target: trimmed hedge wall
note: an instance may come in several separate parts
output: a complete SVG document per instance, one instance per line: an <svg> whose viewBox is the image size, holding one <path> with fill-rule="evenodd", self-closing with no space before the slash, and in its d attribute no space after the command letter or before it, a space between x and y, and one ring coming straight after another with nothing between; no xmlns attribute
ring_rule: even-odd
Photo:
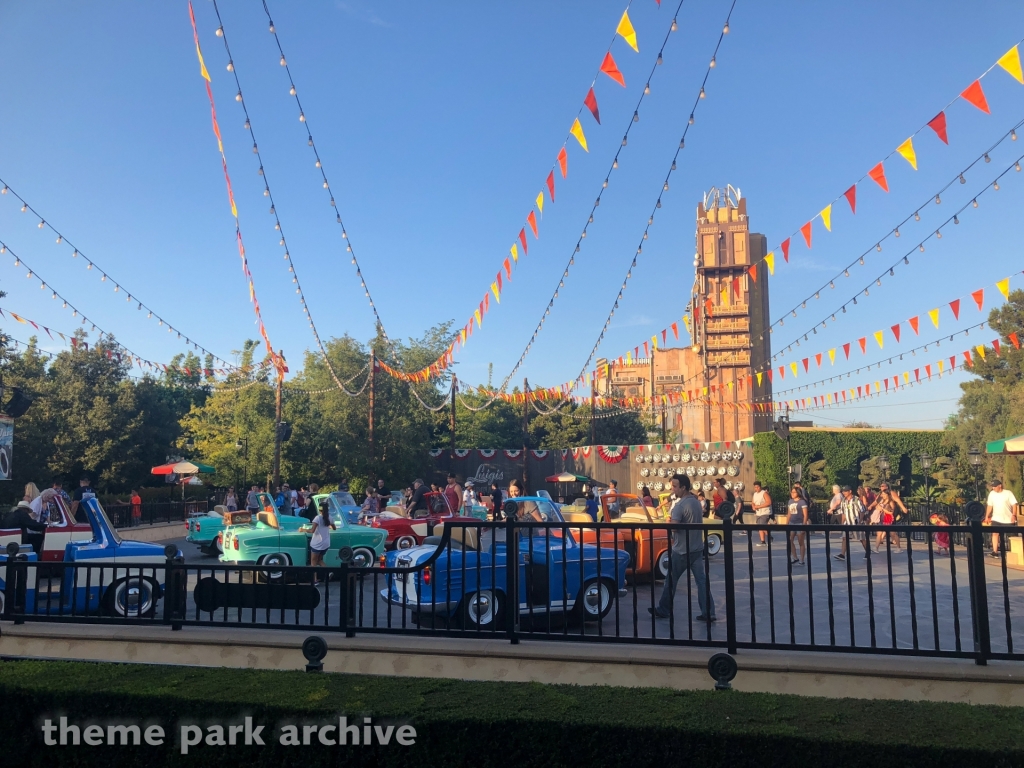
<svg viewBox="0 0 1024 768"><path fill-rule="evenodd" d="M933 457L944 456L943 432L862 430L852 431L805 431L791 428L790 435L791 461L793 465L800 464L805 468L812 462L825 459L824 473L828 484L849 485L854 488L859 484L860 462L873 457L886 456L892 468L891 475L904 475L904 492L909 490L908 469L915 485L924 482L919 457L925 450ZM767 486L774 499L788 499L786 442L780 439L772 432L756 433L753 448L757 479Z"/></svg>
<svg viewBox="0 0 1024 768"><path fill-rule="evenodd" d="M1024 765L1024 712L1011 708L915 702L809 698L782 695L462 681L350 675L63 662L9 661L0 663L0 698L5 704L0 740L4 764L15 766L92 765L115 766L273 766L496 766L611 766L631 768L678 765L741 768L745 766L853 766L875 768L922 766L984 765L988 768ZM415 746L320 746L314 733L310 746L281 746L278 726L336 722L341 715L361 725L364 715L379 725L412 724L416 730ZM44 719L63 716L76 725L161 724L169 736L164 746L45 746L40 732ZM262 726L265 746L194 746L183 756L176 739L181 725L239 724L246 715Z"/></svg>

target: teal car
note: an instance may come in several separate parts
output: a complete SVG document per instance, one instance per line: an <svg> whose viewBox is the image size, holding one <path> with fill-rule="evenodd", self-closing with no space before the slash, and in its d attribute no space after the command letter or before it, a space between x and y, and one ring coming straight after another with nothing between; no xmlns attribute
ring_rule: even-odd
<svg viewBox="0 0 1024 768"><path fill-rule="evenodd" d="M224 530L222 542L223 552L218 559L225 563L266 565L271 566L308 565L309 542L312 532L307 519L299 517L279 516L271 501L269 505L263 503L253 526L233 526ZM324 557L324 566L335 567L340 565L339 548L350 547L353 553L352 564L357 567L369 567L376 563L384 551L386 531L352 523L345 509L348 494L335 492L331 494L321 494L314 497L317 506L323 499L328 501L330 517L336 528L330 535L331 545ZM277 578L281 572L270 572L271 578Z"/></svg>

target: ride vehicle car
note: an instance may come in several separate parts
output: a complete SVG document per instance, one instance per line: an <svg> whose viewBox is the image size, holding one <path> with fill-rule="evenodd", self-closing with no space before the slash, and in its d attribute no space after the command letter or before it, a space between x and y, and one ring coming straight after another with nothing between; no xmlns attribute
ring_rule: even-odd
<svg viewBox="0 0 1024 768"><path fill-rule="evenodd" d="M225 563L262 565L276 567L308 564L309 544L312 533L307 519L280 516L274 511L259 511L255 526L230 527L223 534L223 553L219 559ZM329 567L340 567L339 548L350 547L353 553L352 564L356 567L369 567L376 563L384 551L386 532L368 526L353 524L345 511L346 501L352 497L346 492L314 495L314 501L318 506L323 499L328 501L328 513L337 530L330 531L330 548L324 557L324 566ZM272 579L280 578L281 571L267 571Z"/></svg>
<svg viewBox="0 0 1024 768"><path fill-rule="evenodd" d="M63 561L67 543L73 541L90 540L93 536L93 530L89 523L77 523L63 498L55 495L52 500L51 512L47 527L43 534L43 544L40 552L36 552L38 561L42 563L58 563ZM12 542L23 544L21 529L0 529L0 550L5 550L8 544Z"/></svg>
<svg viewBox="0 0 1024 768"><path fill-rule="evenodd" d="M411 518L404 508L399 511L392 507L372 518L370 525L387 533L386 548L404 550L423 543L424 539L428 537L436 525L449 520L472 520L476 518L459 516L457 510L453 510L442 492L429 492L423 495L428 509L411 512Z"/></svg>
<svg viewBox="0 0 1024 768"><path fill-rule="evenodd" d="M92 534L91 539L70 540L65 546L61 579L36 578L30 574L26 599L26 612L35 615L58 615L73 612L84 615L108 615L137 618L152 616L163 593L167 558L181 556L181 551L174 547L122 539L110 521L98 499L82 500L79 508L85 511ZM100 566L95 568L75 568L74 565Z"/></svg>
<svg viewBox="0 0 1024 768"><path fill-rule="evenodd" d="M454 526L449 519L451 546L440 547L435 539L426 544L386 554L387 568L409 568L409 573L389 573L387 587L379 593L384 601L412 612L414 620L423 622L427 616L440 617L469 629L501 628L510 590L507 583L508 543L499 539L506 528L502 525L481 525L477 520L466 526ZM517 600L521 616L528 614L568 614L584 621L597 621L609 612L617 596L625 595L625 575L629 559L628 553L579 542L571 529L563 527L564 520L555 505L541 497L519 497L505 502L504 513L531 522L547 523L551 526L515 527L517 544L513 545L518 562Z"/></svg>
<svg viewBox="0 0 1024 768"><path fill-rule="evenodd" d="M603 547L625 551L629 557L628 575L634 577L654 575L659 580L668 576L670 553L669 537L667 528L636 528L635 524L652 524L669 522L661 510L646 506L640 497L633 494L619 493L607 493L600 496L599 521L613 524L614 528L595 529L582 527L576 530L578 536L581 530L584 543L599 543ZM562 511L568 522L592 523L590 516L584 511L564 506ZM610 509L617 500L617 510Z"/></svg>

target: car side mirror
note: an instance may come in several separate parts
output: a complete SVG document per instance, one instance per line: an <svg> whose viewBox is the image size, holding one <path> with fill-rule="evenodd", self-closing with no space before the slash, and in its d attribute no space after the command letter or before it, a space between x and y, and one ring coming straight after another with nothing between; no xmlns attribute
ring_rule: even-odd
<svg viewBox="0 0 1024 768"><path fill-rule="evenodd" d="M511 518L516 516L518 511L518 506L517 502L511 500L507 500L504 504L502 508L504 513L507 518Z"/></svg>

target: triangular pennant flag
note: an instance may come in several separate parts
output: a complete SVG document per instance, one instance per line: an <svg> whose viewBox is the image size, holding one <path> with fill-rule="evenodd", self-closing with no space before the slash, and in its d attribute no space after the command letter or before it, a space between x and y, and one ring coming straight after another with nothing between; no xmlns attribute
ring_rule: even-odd
<svg viewBox="0 0 1024 768"><path fill-rule="evenodd" d="M518 262L518 249L516 245L517 244L513 244L510 249L511 255L514 262Z"/></svg>
<svg viewBox="0 0 1024 768"><path fill-rule="evenodd" d="M678 322L673 322L670 327L673 333L675 339L677 340L679 339L678 326Z"/></svg>
<svg viewBox="0 0 1024 768"><path fill-rule="evenodd" d="M542 214L543 212L544 196L542 191L539 192L535 201L538 211Z"/></svg>
<svg viewBox="0 0 1024 768"><path fill-rule="evenodd" d="M781 243L780 247L783 253L784 259L788 264L789 258L790 238L787 238Z"/></svg>
<svg viewBox="0 0 1024 768"><path fill-rule="evenodd" d="M549 196L552 203L554 202L555 198L555 181L554 174L553 170L549 172L546 181L546 185L549 192Z"/></svg>
<svg viewBox="0 0 1024 768"><path fill-rule="evenodd" d="M984 345L979 345L975 348L982 360L985 360L986 358L985 348Z"/></svg>
<svg viewBox="0 0 1024 768"><path fill-rule="evenodd" d="M492 282L491 289L498 303L500 303L500 291L497 282Z"/></svg>
<svg viewBox="0 0 1024 768"><path fill-rule="evenodd" d="M763 372L757 372L756 375L758 387L762 385L763 376Z"/></svg>
<svg viewBox="0 0 1024 768"><path fill-rule="evenodd" d="M622 74L618 68L614 59L610 51L606 53L599 70L624 87L626 86L625 80Z"/></svg>
<svg viewBox="0 0 1024 768"><path fill-rule="evenodd" d="M1020 343L1016 332L1012 332L1007 337L1013 345L1015 349L1020 350Z"/></svg>
<svg viewBox="0 0 1024 768"><path fill-rule="evenodd" d="M738 297L740 293L740 282L739 277L732 277L732 288L734 297Z"/></svg>
<svg viewBox="0 0 1024 768"><path fill-rule="evenodd" d="M845 357L848 361L850 354L851 344L849 343L845 343L843 344L843 348L845 355Z"/></svg>
<svg viewBox="0 0 1024 768"><path fill-rule="evenodd" d="M883 163L881 161L868 172L869 177L879 185L885 192L889 192L888 184L885 176Z"/></svg>
<svg viewBox="0 0 1024 768"><path fill-rule="evenodd" d="M534 235L535 239L539 239L536 216L534 211L531 210L527 217L527 221Z"/></svg>
<svg viewBox="0 0 1024 768"><path fill-rule="evenodd" d="M856 210L856 185L852 185L844 194L851 208L851 212L855 214Z"/></svg>
<svg viewBox="0 0 1024 768"><path fill-rule="evenodd" d="M589 90L584 102L598 124L601 124L599 109L595 94L592 86Z"/></svg>
<svg viewBox="0 0 1024 768"><path fill-rule="evenodd" d="M878 331L874 333L874 337L880 348L884 348L884 335L883 331Z"/></svg>
<svg viewBox="0 0 1024 768"><path fill-rule="evenodd" d="M792 371L794 376L797 376L798 372L797 362L790 362L790 367Z"/></svg>
<svg viewBox="0 0 1024 768"><path fill-rule="evenodd" d="M662 342L663 347L667 342L667 329L663 329L661 332Z"/></svg>
<svg viewBox="0 0 1024 768"><path fill-rule="evenodd" d="M585 151L589 152L585 135L579 120L580 119L576 118L570 129L570 133L576 138L580 145Z"/></svg>
<svg viewBox="0 0 1024 768"><path fill-rule="evenodd" d="M897 323L891 327L892 332L895 338L897 343L900 341L901 324Z"/></svg>
<svg viewBox="0 0 1024 768"><path fill-rule="evenodd" d="M926 363L925 368L927 377L930 379L932 374L931 369L931 365Z"/></svg>
<svg viewBox="0 0 1024 768"><path fill-rule="evenodd" d="M773 275L774 273L774 252L770 251L764 258L766 264L767 264L770 274Z"/></svg>
<svg viewBox="0 0 1024 768"><path fill-rule="evenodd" d="M831 231L831 211L832 205L830 204L820 211L821 218L826 229L826 230Z"/></svg>
<svg viewBox="0 0 1024 768"><path fill-rule="evenodd" d="M978 306L979 311L983 309L984 295L984 289L979 289L971 294L972 298Z"/></svg>
<svg viewBox="0 0 1024 768"><path fill-rule="evenodd" d="M522 247L524 256L528 254L527 240L526 239L525 228L522 228L519 234L519 240Z"/></svg>
<svg viewBox="0 0 1024 768"><path fill-rule="evenodd" d="M997 356L1001 356L1000 349L1000 341L997 339L993 339L992 343L994 350Z"/></svg>
<svg viewBox="0 0 1024 768"><path fill-rule="evenodd" d="M637 53L638 49L636 34L632 24L628 16L628 10L624 12L616 30L616 33L621 36Z"/></svg>
<svg viewBox="0 0 1024 768"><path fill-rule="evenodd" d="M832 348L828 350L829 359L831 364L834 366L836 349Z"/></svg>
<svg viewBox="0 0 1024 768"><path fill-rule="evenodd" d="M480 327L482 326L482 320L480 308L474 311L474 315L477 322L477 326Z"/></svg>
<svg viewBox="0 0 1024 768"><path fill-rule="evenodd" d="M979 79L975 81L960 93L961 98L987 114L990 114L990 110Z"/></svg>
<svg viewBox="0 0 1024 768"><path fill-rule="evenodd" d="M757 263L749 267L747 271L750 276L752 281L756 283L757 279Z"/></svg>
<svg viewBox="0 0 1024 768"><path fill-rule="evenodd" d="M812 223L813 222L809 221L799 229L804 238L808 248L811 249L812 233Z"/></svg>
<svg viewBox="0 0 1024 768"><path fill-rule="evenodd" d="M822 358L822 353L817 353L815 356L816 363L818 368L822 367L821 366Z"/></svg>
<svg viewBox="0 0 1024 768"><path fill-rule="evenodd" d="M802 363L806 374L808 372L809 368L809 358L805 358L801 361Z"/></svg>
<svg viewBox="0 0 1024 768"><path fill-rule="evenodd" d="M1006 278L996 283L996 287L1004 297L1004 299L1008 299L1009 287L1009 278Z"/></svg>
<svg viewBox="0 0 1024 768"><path fill-rule="evenodd" d="M933 130L943 143L948 145L948 141L946 119L944 112L940 112L930 121L926 124Z"/></svg>
<svg viewBox="0 0 1024 768"><path fill-rule="evenodd" d="M862 352L862 354L866 354L866 337L862 337L857 340Z"/></svg>
<svg viewBox="0 0 1024 768"><path fill-rule="evenodd" d="M949 305L954 315L955 319L959 320L960 299L955 300L950 302Z"/></svg>
<svg viewBox="0 0 1024 768"><path fill-rule="evenodd" d="M966 363L969 367L973 367L974 362L970 351L968 350L963 352Z"/></svg>
<svg viewBox="0 0 1024 768"><path fill-rule="evenodd" d="M911 137L901 144L896 150L900 154L907 160L914 170L917 170L917 160Z"/></svg>
<svg viewBox="0 0 1024 768"><path fill-rule="evenodd" d="M1015 78L1019 83L1024 84L1024 72L1022 72L1021 62L1018 47L1014 46L996 62L997 64Z"/></svg>
<svg viewBox="0 0 1024 768"><path fill-rule="evenodd" d="M506 273L507 279L511 280L511 272L512 268L510 260L507 256L502 264L504 268Z"/></svg>
<svg viewBox="0 0 1024 768"><path fill-rule="evenodd" d="M558 154L557 159L561 174L564 180L567 176L567 151L563 145Z"/></svg>
<svg viewBox="0 0 1024 768"><path fill-rule="evenodd" d="M919 335L919 318L920 317L916 316L909 319L908 322L915 334L915 335Z"/></svg>
<svg viewBox="0 0 1024 768"><path fill-rule="evenodd" d="M933 323L936 329L939 327L939 309L937 308L928 312L929 317Z"/></svg>
<svg viewBox="0 0 1024 768"><path fill-rule="evenodd" d="M785 369L782 365L778 367L778 373L779 371L780 378L784 379L785 375Z"/></svg>

